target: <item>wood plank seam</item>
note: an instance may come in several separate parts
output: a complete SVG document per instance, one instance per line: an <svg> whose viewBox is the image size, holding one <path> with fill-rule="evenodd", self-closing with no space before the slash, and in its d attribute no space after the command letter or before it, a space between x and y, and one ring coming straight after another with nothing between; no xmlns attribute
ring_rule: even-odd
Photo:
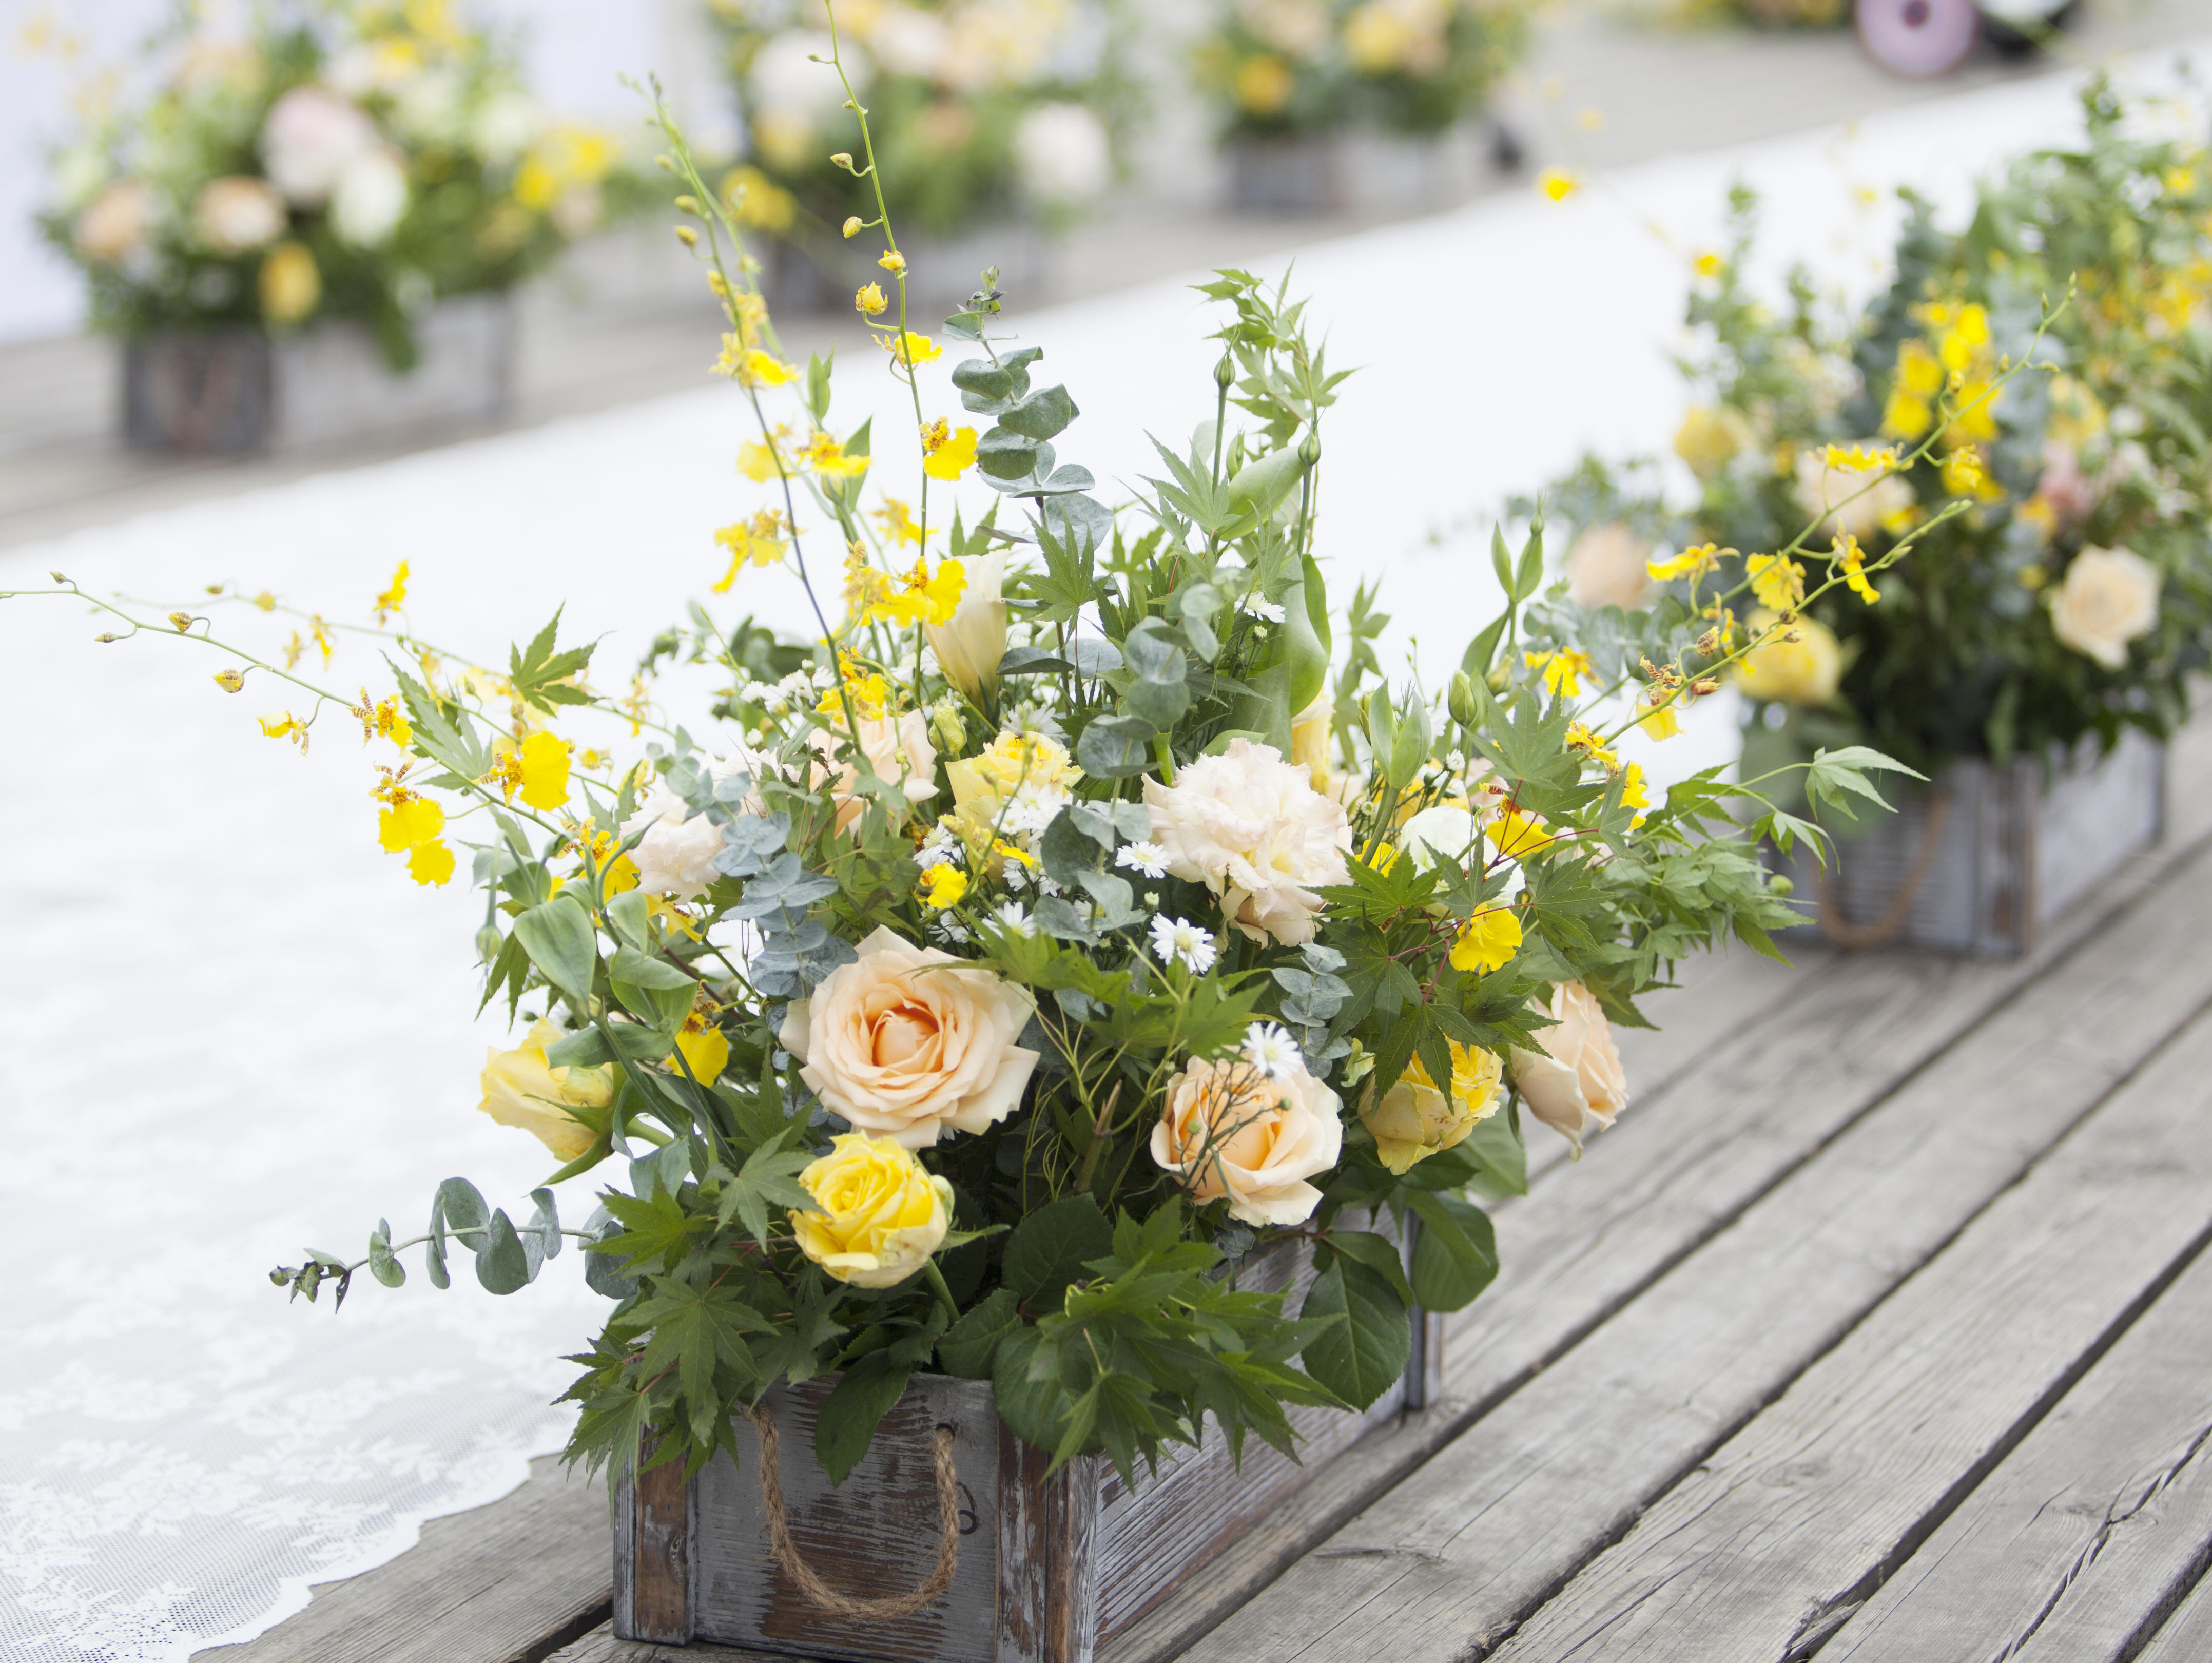
<svg viewBox="0 0 2212 1663"><path fill-rule="evenodd" d="M1479 1637L1462 1655L1462 1663L1480 1663L1514 1637L1524 1623L1598 1559L1626 1538L1647 1510L1788 1393L1796 1382L1932 1264L1981 1216L2021 1185L2106 1103L2168 1051L2190 1026L2212 1013L2212 1000L2197 1004L2068 1124L2044 1149L1943 1236L1934 1250L1880 1301L1868 1307L1745 1412L1730 1419L1664 1483L1651 1489L1588 1551L1522 1605L1507 1623ZM2075 1361L2024 1416L1987 1451L1889 1552L1850 1587L1807 1611L1778 1663L1806 1663L1920 1547L1963 1501L2033 1430L2212 1240L2212 1225L2208 1225Z"/></svg>
<svg viewBox="0 0 2212 1663"><path fill-rule="evenodd" d="M1825 1149L1948 1055L2005 1004L2049 978L2083 941L2154 901L2156 884L2212 849L2212 832L2193 837L2148 852L2047 937L2027 973L1997 986L1949 1034L1807 1148L1802 1155L1778 1168L1755 1192L1655 1264L1652 1270L1559 1334L1529 1363L1470 1398L1447 1397L1424 1416L1405 1417L1420 1429L1403 1451L1377 1463L1314 1515L1261 1569L1243 1594L1247 1601L1415 1471L1436 1452L1490 1414L1711 1240ZM1234 1613L1235 1605L1202 1614L1176 1636L1175 1652L1194 1646ZM1792 1000L1819 999L1820 988L1849 972L1854 960L1838 957L1791 994ZM1670 1086L1687 1074L1679 1069L1668 1079ZM1620 1526L1623 1533L1635 1523L1633 1514ZM1747 1422L1735 1421L1729 1436ZM1172 1654L1146 1650L1144 1656Z"/></svg>

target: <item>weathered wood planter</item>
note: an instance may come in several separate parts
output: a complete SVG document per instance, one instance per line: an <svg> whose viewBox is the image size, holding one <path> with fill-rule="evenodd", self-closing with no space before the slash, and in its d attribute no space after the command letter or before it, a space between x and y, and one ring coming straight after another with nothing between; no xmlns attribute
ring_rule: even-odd
<svg viewBox="0 0 2212 1663"><path fill-rule="evenodd" d="M959 1552L950 1588L917 1614L891 1622L844 1619L825 1611L788 1578L771 1551L754 1428L737 1427L745 1471L723 1458L685 1487L673 1465L619 1485L615 1532L614 1627L621 1637L682 1644L694 1640L869 1663L1086 1663L1097 1647L1138 1619L1376 1422L1428 1401L1442 1389L1442 1319L1415 1312L1413 1356L1406 1378L1364 1413L1291 1408L1303 1465L1251 1439L1238 1471L1211 1425L1202 1450L1179 1450L1133 1495L1103 1458L1079 1459L1047 1479L1049 1455L1026 1445L1000 1422L988 1382L920 1375L878 1428L868 1453L839 1488L831 1489L812 1456L815 1416L830 1380L770 1393L792 1547L834 1589L857 1596L897 1595L924 1583L939 1560L940 1507L933 1447L938 1429L950 1428L958 1497ZM1310 1246L1292 1242L1255 1255L1239 1269L1241 1287L1290 1289L1293 1308L1313 1276Z"/></svg>
<svg viewBox="0 0 2212 1663"><path fill-rule="evenodd" d="M2002 956L2027 951L2042 928L2160 836L2164 819L2164 747L2131 729L2110 754L2100 758L2094 739L2048 758L2019 758L2002 767L1978 758L1956 759L1926 787L1885 790L1899 813L1877 816L1864 834L1838 841L1834 866L1826 875L1802 848L1778 862L1812 909L1813 922L1784 935L1857 946L1887 942Z"/></svg>
<svg viewBox="0 0 2212 1663"><path fill-rule="evenodd" d="M1267 139L1239 139L1228 146L1231 206L1237 211L1259 214L1309 215L1358 211L1407 211L1448 207L1472 195L1480 177L1480 145L1477 128L1468 125L1424 137L1358 131Z"/></svg>
<svg viewBox="0 0 2212 1663"><path fill-rule="evenodd" d="M416 321L419 362L405 374L392 371L365 326L337 322L276 338L252 327L155 333L128 340L123 352L125 436L134 448L215 454L253 452L351 438L430 422L489 419L505 410L510 393L514 351L513 309L505 295L481 295L443 302Z"/></svg>

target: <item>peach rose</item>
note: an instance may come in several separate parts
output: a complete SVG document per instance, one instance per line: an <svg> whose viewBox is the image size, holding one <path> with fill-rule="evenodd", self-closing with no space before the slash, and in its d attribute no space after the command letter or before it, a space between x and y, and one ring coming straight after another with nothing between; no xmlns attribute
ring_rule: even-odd
<svg viewBox="0 0 2212 1663"><path fill-rule="evenodd" d="M833 970L810 997L791 1002L778 1039L801 1063L800 1076L830 1110L861 1131L890 1136L908 1149L930 1147L951 1129L977 1134L1006 1118L1018 1106L1039 1055L1015 1043L1035 1007L1029 993L990 972L937 949L917 947L884 927L860 943L857 960Z"/></svg>
<svg viewBox="0 0 2212 1663"><path fill-rule="evenodd" d="M1400 1177L1427 1155L1455 1147L1501 1105L1502 1060L1492 1051L1448 1040L1453 1066L1448 1090L1437 1087L1419 1057L1411 1059L1397 1083L1379 1096L1371 1087L1359 1106L1360 1119L1375 1138L1378 1157L1388 1170Z"/></svg>
<svg viewBox="0 0 2212 1663"><path fill-rule="evenodd" d="M1630 612L1645 605L1653 587L1647 563L1655 549L1652 543L1620 522L1594 526L1577 535L1565 560L1570 597L1578 606L1595 610L1611 605Z"/></svg>
<svg viewBox="0 0 2212 1663"><path fill-rule="evenodd" d="M909 803L920 804L938 795L934 779L937 754L930 739L927 719L921 711L910 711L899 715L859 719L857 724L861 748L878 778L898 784ZM836 830L843 833L862 817L870 799L856 791L857 767L848 762L840 771L830 790L836 807ZM826 757L848 754L853 742L842 717L831 716L830 728L814 730L808 741ZM817 764L814 771L817 788L830 779L829 770Z"/></svg>
<svg viewBox="0 0 2212 1663"><path fill-rule="evenodd" d="M1322 1193L1305 1179L1330 1171L1340 1158L1342 1135L1340 1099L1301 1066L1282 1079L1273 1079L1242 1057L1216 1061L1194 1059L1169 1083L1166 1104L1152 1135L1152 1156L1161 1167L1177 1175L1194 1200L1201 1203L1226 1196L1231 1217L1253 1225L1292 1225L1310 1217Z"/></svg>
<svg viewBox="0 0 2212 1663"><path fill-rule="evenodd" d="M2160 582L2157 567L2129 550L2084 547L2068 566L2062 581L2049 596L2052 630L2063 645L2093 659L2108 670L2118 670L2126 664L2129 643L2155 627L2159 615Z"/></svg>
<svg viewBox="0 0 2212 1663"><path fill-rule="evenodd" d="M1514 1049L1511 1060L1515 1083L1534 1115L1566 1137L1579 1155L1583 1133L1591 1128L1610 1126L1629 1100L1623 1066L1605 1012L1583 984L1572 981L1556 985L1547 1009L1554 1024L1536 1031L1542 1051Z"/></svg>

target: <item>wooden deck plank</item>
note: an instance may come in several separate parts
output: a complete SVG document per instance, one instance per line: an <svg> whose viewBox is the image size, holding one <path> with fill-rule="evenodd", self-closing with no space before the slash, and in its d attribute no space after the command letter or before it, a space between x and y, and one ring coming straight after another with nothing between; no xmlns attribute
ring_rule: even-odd
<svg viewBox="0 0 2212 1663"><path fill-rule="evenodd" d="M1446 1398L1348 1450L1173 1598L1101 1649L1103 1663L1152 1663L1181 1654L1452 1439L1658 1276L1704 1238L1663 1230L1678 1199L1644 1195L1645 1148L1699 1135L1716 1106L1724 1112L1761 1071L1734 1064L1740 1050L1770 1048L1769 1085L1787 1101L1793 1079L1819 1078L1836 1052L1856 1049L1845 1029L1823 1026L1832 987L1850 985L1850 972L1923 977L1890 1009L1914 1017L1928 988L1954 988L1968 978L1987 996L1930 1027L1923 1051L1897 1072L1901 1079L2043 966L2063 959L2212 837L2212 723L2183 730L2172 747L2166 841L2137 859L2099 895L2066 917L2024 963L2003 966L1917 955L1824 955L1817 973L1793 982L1778 1023L1761 1014L1754 972L1738 1030L1713 1039L1710 1003L1698 1015L1707 1051L1694 1095L1674 1058L1671 1075L1680 1085L1641 1100L1593 1148L1571 1181L1556 1187L1540 1174L1530 1200L1495 1209L1504 1266L1498 1285L1454 1323ZM1646 1211L1659 1223L1654 1241L1632 1244L1620 1215ZM1831 1123L1845 1124L1880 1098L1878 1081ZM1884 1039L1892 1056L1923 1031L1912 1021ZM1823 1134L1800 1131L1795 1148L1802 1157L1818 1147ZM1577 1275L1595 1286L1562 1288Z"/></svg>
<svg viewBox="0 0 2212 1663"><path fill-rule="evenodd" d="M2212 1258L2200 1258L1820 1652L1821 1662L1950 1663L1950 1660L2000 1658L2027 1663L2115 1663L2130 1657L2196 1584L2212 1533Z"/></svg>
<svg viewBox="0 0 2212 1663"><path fill-rule="evenodd" d="M533 1461L532 1477L510 1495L484 1507L429 1521L415 1548L370 1572L313 1588L307 1607L247 1643L198 1651L193 1663L535 1663L549 1651L605 1620L611 1599L611 1539L605 1483L562 1470L556 1456Z"/></svg>
<svg viewBox="0 0 2212 1663"><path fill-rule="evenodd" d="M2027 1175L1752 1422L1644 1514L1622 1541L1582 1572L1493 1654L1513 1663L1602 1656L1767 1663L1807 1657L1908 1556L2192 1258L2212 1231L2212 1147L2201 1130L2212 1096L2212 1016L2200 1016ZM2002 1114L2002 1101L1965 1100L1960 1112Z"/></svg>
<svg viewBox="0 0 2212 1663"><path fill-rule="evenodd" d="M2202 1663L2212 1655L2212 1575L2202 1579L2135 1660L2135 1663Z"/></svg>
<svg viewBox="0 0 2212 1663"><path fill-rule="evenodd" d="M2089 1112L2142 1057L2212 1001L2212 959L2188 951L2212 926L2212 850L2204 850L2172 885L2183 905L2149 904L2080 953L2069 976L2044 978L1604 1325L1297 1565L1250 1614L1234 1616L1191 1654L1206 1660L1361 1659L1363 1663L1454 1658L1504 1631L1631 1524L1638 1512L1775 1396ZM1960 1113L1975 1099L2004 1104L2002 1116Z"/></svg>

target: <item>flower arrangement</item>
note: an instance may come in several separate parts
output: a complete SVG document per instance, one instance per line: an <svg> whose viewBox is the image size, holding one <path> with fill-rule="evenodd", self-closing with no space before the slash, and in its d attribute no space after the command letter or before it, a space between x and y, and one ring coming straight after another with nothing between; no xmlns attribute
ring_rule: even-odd
<svg viewBox="0 0 2212 1663"><path fill-rule="evenodd" d="M1773 812L1739 829L1718 769L1659 791L1617 748L1629 725L1662 731L1761 638L1717 645L1705 619L1674 606L1638 661L1546 600L1540 527L1516 557L1492 542L1505 609L1475 636L1441 696L1382 677L1375 594L1333 606L1316 547L1325 418L1340 384L1293 302L1234 271L1203 288L1224 311L1212 417L1118 509L1060 451L1079 406L1039 374L1042 349L1005 344L992 285L942 331L972 350L950 371L958 415L916 373L944 348L904 325L906 269L881 198L869 220L902 324L878 337L912 436L898 450L836 425L831 366L789 362L746 265L742 232L662 112L685 226L729 321L720 362L748 429L738 460L766 496L716 535L731 562L716 593L779 563L804 581L814 627L795 640L693 606L614 693L558 616L495 670L428 645L406 627L407 569L374 603L396 690L353 699L301 673L335 637L313 615L279 660L213 633L217 606L283 617L284 602L225 590L168 616L101 599L112 642L155 633L222 653L218 686L285 689L262 730L297 746L335 710L376 747L377 836L419 884L469 876L484 895L483 999L531 1023L521 1044L486 1059L481 1109L543 1141L565 1178L604 1173L598 1212L564 1226L548 1186L521 1224L459 1178L439 1187L424 1233L403 1241L380 1221L359 1260L318 1251L273 1280L309 1300L363 1270L396 1287L413 1245L441 1288L460 1247L493 1292L520 1289L569 1239L583 1241L590 1283L617 1302L580 1362L572 1459L703 1466L770 1385L835 1374L816 1447L833 1480L847 1474L915 1370L990 1380L1005 1422L1059 1459L1102 1451L1125 1473L1206 1428L1291 1447L1285 1404L1370 1405L1407 1366L1410 1306L1464 1307L1498 1269L1485 1199L1522 1191L1528 1117L1579 1147L1630 1101L1613 1030L1683 954L1732 935L1762 951L1792 914L1754 859L1751 838L1788 827ZM1297 1307L1237 1284L1242 1257L1284 1240L1309 1243L1318 1274ZM1878 799L1866 751L1820 756L1801 771L1814 796ZM678 664L712 679L706 709L668 710Z"/></svg>
<svg viewBox="0 0 2212 1663"><path fill-rule="evenodd" d="M2121 101L2100 84L2084 96L2089 135L2082 147L2025 156L1984 189L1966 232L1944 234L1917 198L1898 249L1898 279L1862 316L1823 302L1801 276L1786 314L1773 314L1748 296L1739 276L1753 232L1753 204L1740 195L1732 255L1707 257L1689 312L1705 345L1683 365L1699 393L1674 442L1698 484L1687 511L1670 509L1654 469L1587 464L1549 499L1579 526L1577 590L1587 602L1634 606L1651 586L1613 573L1607 542L1715 549L1719 570L1758 574L1764 554L1809 521L1844 583L1805 607L1802 639L1751 655L1736 673L1752 706L1747 743L1762 757L1862 741L1927 769L1951 757L2036 754L2094 735L2107 747L2130 726L2160 738L2186 715L2185 676L2204 660L2212 614L2212 563L2206 545L2212 478L2196 437L2212 414L2199 369L2212 177L2193 148L2127 137ZM1907 543L1924 551L1878 584L1864 574ZM1770 563L1754 584L1762 606L1777 606L1786 586Z"/></svg>
<svg viewBox="0 0 2212 1663"><path fill-rule="evenodd" d="M831 17L823 0L714 0L749 142L749 159L730 177L739 226L811 247L831 247L848 222L872 215L874 186L905 225L945 236L986 221L1018 216L1059 223L1095 203L1115 182L1120 134L1133 107L1133 85L1121 61L1127 22L1118 0L905 0L836 8L837 52L878 139L879 174L866 184L829 160L852 139L843 80L832 64Z"/></svg>
<svg viewBox="0 0 2212 1663"><path fill-rule="evenodd" d="M1197 43L1194 63L1200 84L1219 107L1227 136L1255 137L1331 131L1362 125L1415 135L1441 132L1482 109L1491 89L1525 51L1529 8L1516 0L1220 0L1211 29Z"/></svg>
<svg viewBox="0 0 2212 1663"><path fill-rule="evenodd" d="M611 134L552 119L526 92L513 49L441 0L343 0L339 4L256 7L251 34L234 40L187 15L149 46L147 65L160 79L141 101L125 99L112 75L83 93L82 129L56 153L44 235L88 275L95 324L125 334L232 324L286 331L332 317L368 321L395 368L413 362L411 320L439 296L510 287L600 222L610 196L630 187Z"/></svg>

